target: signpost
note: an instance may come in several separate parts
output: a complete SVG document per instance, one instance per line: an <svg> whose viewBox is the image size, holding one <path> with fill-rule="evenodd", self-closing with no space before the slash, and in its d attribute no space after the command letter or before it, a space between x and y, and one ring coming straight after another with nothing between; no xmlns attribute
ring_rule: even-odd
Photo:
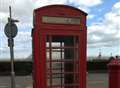
<svg viewBox="0 0 120 88"><path fill-rule="evenodd" d="M19 21L17 20L13 20L11 14L11 7L9 7L10 14L10 18L8 18L8 22L5 26L4 33L5 31L5 34L8 38L8 47L10 47L10 51L11 65L11 88L15 88L15 77L14 64L14 38L17 34L18 30L16 24L14 23Z"/></svg>

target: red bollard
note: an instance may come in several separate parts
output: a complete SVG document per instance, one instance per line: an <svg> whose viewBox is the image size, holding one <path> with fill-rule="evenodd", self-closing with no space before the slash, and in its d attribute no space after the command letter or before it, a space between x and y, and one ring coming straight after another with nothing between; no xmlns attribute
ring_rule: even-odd
<svg viewBox="0 0 120 88"><path fill-rule="evenodd" d="M109 88L120 88L120 59L115 59L111 60L111 61L108 65L109 79Z"/></svg>

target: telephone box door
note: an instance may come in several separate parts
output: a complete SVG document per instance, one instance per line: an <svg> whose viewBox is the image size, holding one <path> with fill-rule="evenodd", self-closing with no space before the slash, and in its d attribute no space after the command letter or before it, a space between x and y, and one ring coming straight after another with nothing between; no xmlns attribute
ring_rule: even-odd
<svg viewBox="0 0 120 88"><path fill-rule="evenodd" d="M80 70L79 65L80 65L79 60L79 40L78 36L61 36L63 35L59 36L57 35L51 36L53 35L48 35L46 38L46 70L47 74L46 72L47 87L50 88L79 88L79 68Z"/></svg>

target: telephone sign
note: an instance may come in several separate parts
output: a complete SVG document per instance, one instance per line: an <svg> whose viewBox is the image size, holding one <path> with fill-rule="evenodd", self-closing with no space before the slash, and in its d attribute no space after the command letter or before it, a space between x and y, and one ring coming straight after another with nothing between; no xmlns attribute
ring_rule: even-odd
<svg viewBox="0 0 120 88"><path fill-rule="evenodd" d="M42 22L46 23L59 24L80 24L80 17L78 18L64 17L53 17L47 16L43 16L42 18Z"/></svg>

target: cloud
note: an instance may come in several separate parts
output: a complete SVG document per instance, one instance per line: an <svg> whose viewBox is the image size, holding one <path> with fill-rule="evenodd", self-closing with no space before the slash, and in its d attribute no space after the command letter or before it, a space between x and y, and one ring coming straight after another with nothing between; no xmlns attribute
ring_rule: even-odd
<svg viewBox="0 0 120 88"><path fill-rule="evenodd" d="M36 8L48 5L57 4L64 4L68 1L66 0L37 0L35 3L35 8Z"/></svg>
<svg viewBox="0 0 120 88"><path fill-rule="evenodd" d="M8 8L10 4L12 7L12 17L19 20L21 22L17 23L19 32L18 33L17 37L15 39L15 51L18 56L18 54L22 57L28 55L31 51L31 34L32 24L33 18L32 20L33 14L33 10L40 7L48 5L57 4L61 4L70 5L85 11L89 13L91 11L91 7L93 7L99 5L103 3L103 0L0 0L0 53L3 52L0 55L4 56L8 55L9 57L9 48L7 46L7 39L5 35L4 34L4 26L7 22L7 18L9 15L9 10ZM95 35L90 39L91 41L96 40L96 42L101 41L102 38L98 35ZM93 15L91 15L87 18L91 19L95 16ZM120 6L118 5L117 5L113 8L118 8ZM94 24L90 27L93 28L95 26L95 24ZM94 30L93 31L89 31L91 32L90 34L91 36ZM119 38L119 35L116 35L116 38ZM95 31L95 33L100 33L96 31ZM117 9L113 10L115 11ZM100 25L96 25L97 26L99 26Z"/></svg>
<svg viewBox="0 0 120 88"><path fill-rule="evenodd" d="M102 4L102 0L37 0L35 3L35 8L36 8L47 5L58 4L63 4L70 5L83 10L87 12L91 11L90 10L90 7L92 7L96 6L100 4Z"/></svg>
<svg viewBox="0 0 120 88"><path fill-rule="evenodd" d="M102 22L95 23L91 24L92 25L88 27L88 47L92 47L94 48L99 46L102 47L111 47L118 46L119 49L120 47L119 48L120 38L120 13L119 15L120 9L120 2L116 3L113 7L111 11L105 14L103 19Z"/></svg>
<svg viewBox="0 0 120 88"><path fill-rule="evenodd" d="M92 7L97 5L102 4L102 0L76 0L76 3L80 3L78 4L88 7Z"/></svg>
<svg viewBox="0 0 120 88"><path fill-rule="evenodd" d="M103 3L103 1L101 0L65 0L68 2L65 4L73 6L84 11L88 13L91 11L91 7L94 7Z"/></svg>
<svg viewBox="0 0 120 88"><path fill-rule="evenodd" d="M117 2L114 6L113 10L114 9L119 9L120 7L120 2Z"/></svg>
<svg viewBox="0 0 120 88"><path fill-rule="evenodd" d="M14 43L15 57L18 58L22 57L23 58L28 56L26 55L28 55L32 52L31 48L32 49L31 39L31 35L30 32L19 32L17 36L16 38L15 36ZM3 38L0 38L0 42L1 40L0 45L0 56L1 58L4 57L8 58L9 56L9 49L7 39L7 38L2 36L5 36L3 34L1 35L0 36L1 37Z"/></svg>
<svg viewBox="0 0 120 88"><path fill-rule="evenodd" d="M1 5L0 12L0 22L4 23L4 25L7 21L7 17L9 16L9 8L8 8L11 4L12 8L12 16L16 19L18 19L21 23L25 24L23 23L29 23L31 27L32 25L32 20L33 10L40 7L48 5L57 4L62 4L71 5L75 7L83 10L87 12L90 12L90 7L92 7L98 5L102 3L102 0L0 0Z"/></svg>
<svg viewBox="0 0 120 88"><path fill-rule="evenodd" d="M31 41L32 43L32 38L30 32L19 32L19 33L15 39L15 44L16 46L15 47L18 51L19 49L22 50L20 49L25 50L31 50L32 46ZM27 43L27 47L26 45Z"/></svg>
<svg viewBox="0 0 120 88"><path fill-rule="evenodd" d="M90 14L88 14L87 18L90 19L92 19L96 16L93 14L88 15Z"/></svg>
<svg viewBox="0 0 120 88"><path fill-rule="evenodd" d="M8 13L4 12L0 12L0 19L1 21L0 22L3 23L7 22L7 19L6 18L8 17Z"/></svg>

